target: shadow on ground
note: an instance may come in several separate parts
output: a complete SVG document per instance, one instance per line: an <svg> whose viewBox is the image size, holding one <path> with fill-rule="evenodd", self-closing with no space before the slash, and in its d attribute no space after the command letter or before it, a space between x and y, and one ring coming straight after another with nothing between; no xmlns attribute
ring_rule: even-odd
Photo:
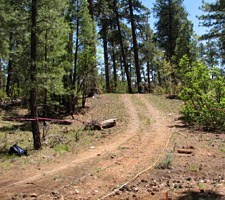
<svg viewBox="0 0 225 200"><path fill-rule="evenodd" d="M182 193L181 197L180 197L175 200L201 200L199 199L204 200L223 200L225 199L224 195L222 195L213 191L209 190L211 191L198 191L200 192L194 191L187 191Z"/></svg>

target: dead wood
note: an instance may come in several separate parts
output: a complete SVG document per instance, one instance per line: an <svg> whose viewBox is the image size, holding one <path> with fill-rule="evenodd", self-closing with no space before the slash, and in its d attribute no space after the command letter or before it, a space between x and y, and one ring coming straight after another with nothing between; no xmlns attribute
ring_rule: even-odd
<svg viewBox="0 0 225 200"><path fill-rule="evenodd" d="M101 126L103 129L110 128L116 125L116 119L109 119L101 122Z"/></svg>
<svg viewBox="0 0 225 200"><path fill-rule="evenodd" d="M84 130L102 130L101 123L100 123L96 120L93 120L85 122L85 125Z"/></svg>
<svg viewBox="0 0 225 200"><path fill-rule="evenodd" d="M184 149L178 149L177 152L183 154L192 154L194 152L192 150Z"/></svg>

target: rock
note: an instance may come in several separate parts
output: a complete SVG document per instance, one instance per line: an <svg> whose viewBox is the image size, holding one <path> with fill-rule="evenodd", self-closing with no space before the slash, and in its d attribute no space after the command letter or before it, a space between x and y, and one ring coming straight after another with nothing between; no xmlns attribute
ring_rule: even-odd
<svg viewBox="0 0 225 200"><path fill-rule="evenodd" d="M60 193L57 191L53 191L50 193L54 196L59 197Z"/></svg>
<svg viewBox="0 0 225 200"><path fill-rule="evenodd" d="M153 192L159 192L161 190L157 187L154 187L152 188Z"/></svg>
<svg viewBox="0 0 225 200"><path fill-rule="evenodd" d="M33 193L29 196L32 197L37 197L39 196L35 193Z"/></svg>
<svg viewBox="0 0 225 200"><path fill-rule="evenodd" d="M77 189L75 189L75 194L79 194L81 192Z"/></svg>

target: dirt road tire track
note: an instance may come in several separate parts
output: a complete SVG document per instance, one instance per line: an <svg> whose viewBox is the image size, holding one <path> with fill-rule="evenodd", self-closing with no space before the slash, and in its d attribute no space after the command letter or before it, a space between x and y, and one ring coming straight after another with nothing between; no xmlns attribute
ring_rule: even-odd
<svg viewBox="0 0 225 200"><path fill-rule="evenodd" d="M94 151L90 149L70 159L70 161L62 165L56 165L52 170L40 172L31 177L25 177L21 180L13 183L13 177L12 182L0 188L0 195L1 199L8 199L7 193L23 193L34 192L42 196L43 199L47 199L49 194L52 191L60 189L61 194L68 199L76 199L86 197L90 199L96 199L106 194L115 188L116 185L124 183L131 178L141 170L152 164L159 155L159 154L164 147L170 136L171 130L169 127L169 123L163 116L149 101L146 95L121 95L127 112L130 117L126 131L120 134L121 137L114 138L110 141L100 146L96 147ZM151 127L148 129L142 127L146 126L140 118L141 114L151 117ZM54 177L63 173L66 178L60 182L54 181ZM94 166L95 166L102 170L96 174L98 175L93 175ZM108 154L113 154L116 158L107 158ZM79 193L74 193L75 185ZM134 103L134 99L136 99L141 103ZM69 186L65 188L62 186L63 184ZM67 177L72 177L73 181L72 181ZM74 180L77 180L76 184Z"/></svg>

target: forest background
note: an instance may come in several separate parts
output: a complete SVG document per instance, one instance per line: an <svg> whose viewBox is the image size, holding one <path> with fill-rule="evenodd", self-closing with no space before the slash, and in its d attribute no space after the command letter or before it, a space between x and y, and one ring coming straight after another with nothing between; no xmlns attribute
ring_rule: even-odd
<svg viewBox="0 0 225 200"><path fill-rule="evenodd" d="M209 31L202 35L196 35L193 29L193 22L189 19L183 0L156 0L152 7L145 7L140 0L128 0L124 1L114 0L69 0L65 1L55 0L34 0L30 1L0 0L0 96L2 103L18 101L24 106L29 108L32 121L32 129L35 149L41 149L41 144L38 117L58 117L62 114L73 114L78 106L85 107L86 98L100 92L112 93L144 93L166 94L181 99L186 103L183 109L184 118L188 123L202 126L210 130L225 130L225 84L224 58L225 46L224 32L225 6L224 1L203 2L200 7L203 13L199 18L201 26L206 27ZM151 12L155 20L154 29L149 24ZM99 55L103 55L103 62Z"/></svg>

